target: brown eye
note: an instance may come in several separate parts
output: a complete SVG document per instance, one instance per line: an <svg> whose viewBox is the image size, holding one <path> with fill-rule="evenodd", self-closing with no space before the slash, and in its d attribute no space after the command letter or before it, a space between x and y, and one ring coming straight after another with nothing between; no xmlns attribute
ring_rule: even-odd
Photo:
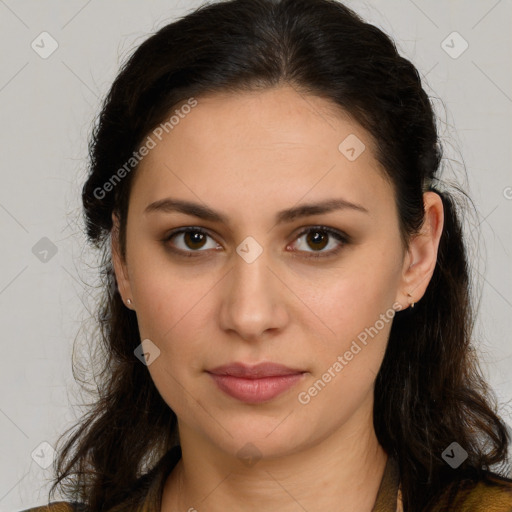
<svg viewBox="0 0 512 512"><path fill-rule="evenodd" d="M350 242L349 236L331 228L320 226L318 227L311 227L302 231L298 236L295 243L291 244L295 252L306 253L305 258L316 258L334 256L346 245ZM206 231L201 228L189 227L185 227L174 231L168 234L162 241L167 248L177 254L189 257L196 256L200 256L209 249L217 250L221 248ZM208 239L212 240L208 247ZM323 250L326 248L330 248L330 250ZM300 241L304 238L304 242Z"/></svg>
<svg viewBox="0 0 512 512"><path fill-rule="evenodd" d="M295 251L306 253L306 258L311 257L316 258L334 256L350 241L349 237L343 233L333 229L321 226L316 227L311 227L301 232L296 240L299 242L304 237L304 243L296 243ZM324 250L326 247L330 247L330 250Z"/></svg>
<svg viewBox="0 0 512 512"><path fill-rule="evenodd" d="M316 250L320 250L327 246L329 236L324 233L323 231L313 230L306 234L306 240L309 245Z"/></svg>
<svg viewBox="0 0 512 512"><path fill-rule="evenodd" d="M184 233L183 240L186 246L191 249L198 249L202 248L205 242L206 238L206 234L196 231L188 231Z"/></svg>
<svg viewBox="0 0 512 512"><path fill-rule="evenodd" d="M195 255L192 253L199 253L204 252L208 249L217 249L218 246L207 232L199 228L188 227L190 228L183 228L170 233L161 241L172 250L178 253L182 253L188 256ZM208 246L208 239L211 239L210 246Z"/></svg>

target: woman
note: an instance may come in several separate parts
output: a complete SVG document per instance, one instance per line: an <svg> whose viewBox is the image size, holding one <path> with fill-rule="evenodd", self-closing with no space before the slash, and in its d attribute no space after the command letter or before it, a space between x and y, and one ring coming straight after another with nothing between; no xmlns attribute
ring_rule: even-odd
<svg viewBox="0 0 512 512"><path fill-rule="evenodd" d="M491 394L480 375L471 344L473 316L467 258L455 199L438 180L441 153L433 111L414 65L399 55L391 39L338 2L327 0L235 0L210 4L161 29L139 47L113 83L92 138L90 175L82 191L88 238L104 255L105 299L98 313L106 352L98 402L60 452L52 495L59 484L70 501L51 504L49 510L244 511L430 511L445 510L512 511L512 481L489 469L507 460L507 429L491 405Z"/></svg>

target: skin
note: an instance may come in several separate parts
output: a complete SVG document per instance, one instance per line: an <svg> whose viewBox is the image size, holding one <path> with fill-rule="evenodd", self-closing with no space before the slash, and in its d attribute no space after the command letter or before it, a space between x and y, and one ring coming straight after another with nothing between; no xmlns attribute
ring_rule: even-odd
<svg viewBox="0 0 512 512"><path fill-rule="evenodd" d="M128 212L126 260L120 256L115 215L112 242L113 261L121 295L136 312L142 340L150 339L161 352L147 368L162 397L177 415L183 457L166 481L161 511L189 510L228 511L372 511L387 459L373 429L373 389L392 325L389 321L306 406L298 401L298 394L309 389L350 347L353 340L397 303L403 310L422 297L434 270L443 220L442 200L435 192L424 193L425 220L421 233L413 238L407 248L402 246L393 191L374 156L371 135L326 99L298 94L293 88L286 86L263 91L198 98L198 105L144 157L134 177ZM277 398L262 404L247 404L222 393L205 370L236 361L252 364L268 360L307 372L301 382ZM176 212L143 212L150 203L168 197L192 201L219 211L230 220L227 225ZM367 213L348 208L304 217L279 225L273 219L277 212L295 206L339 197L365 207ZM323 244L299 233L308 227L321 225L346 233L351 240L345 245L323 231ZM356 135L367 147L355 161L349 161L337 148L350 133ZM264 251L250 265L235 250L248 235L254 238ZM202 226L210 236L198 240L179 234L169 241L161 241L173 228ZM261 459L249 466L236 453L249 442ZM172 245L199 257L181 257L171 252ZM307 257L339 248L338 254L316 259Z"/></svg>

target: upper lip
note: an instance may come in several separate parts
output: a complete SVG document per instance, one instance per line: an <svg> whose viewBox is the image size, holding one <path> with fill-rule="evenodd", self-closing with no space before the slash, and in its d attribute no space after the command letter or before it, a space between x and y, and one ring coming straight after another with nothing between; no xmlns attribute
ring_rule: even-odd
<svg viewBox="0 0 512 512"><path fill-rule="evenodd" d="M253 378L251 379L298 374L305 372L302 370L290 368L280 364L268 362L263 362L252 366L242 363L232 363L220 366L207 371L210 373L220 375L226 375L243 378Z"/></svg>

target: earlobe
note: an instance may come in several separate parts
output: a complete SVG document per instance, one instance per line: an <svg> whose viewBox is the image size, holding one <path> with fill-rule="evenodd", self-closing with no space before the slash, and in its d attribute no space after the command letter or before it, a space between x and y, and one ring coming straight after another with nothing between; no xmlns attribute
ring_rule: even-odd
<svg viewBox="0 0 512 512"><path fill-rule="evenodd" d="M404 264L402 279L402 293L406 298L402 299L412 307L422 298L432 277L436 266L438 250L444 222L442 199L437 193L430 191L424 193L424 221L419 233L411 238Z"/></svg>
<svg viewBox="0 0 512 512"><path fill-rule="evenodd" d="M111 232L111 251L112 263L114 270L120 294L124 302L129 309L133 309L133 302L126 261L122 258L119 237L119 226L120 224L119 219L114 212L112 215L112 222L113 224Z"/></svg>

